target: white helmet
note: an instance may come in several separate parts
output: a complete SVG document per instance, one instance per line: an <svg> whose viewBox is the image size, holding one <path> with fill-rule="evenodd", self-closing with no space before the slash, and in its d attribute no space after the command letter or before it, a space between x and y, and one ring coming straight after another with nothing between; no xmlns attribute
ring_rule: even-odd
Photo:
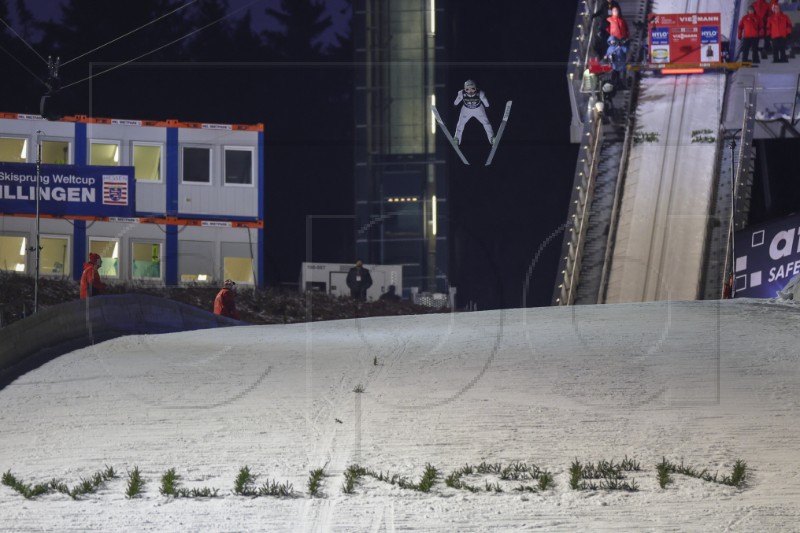
<svg viewBox="0 0 800 533"><path fill-rule="evenodd" d="M602 89L605 93L609 93L613 91L614 89L614 85L610 83L606 82L602 87Z"/></svg>
<svg viewBox="0 0 800 533"><path fill-rule="evenodd" d="M476 85L474 81L470 79L469 79L464 82L464 88L465 90L468 88L473 87L471 88L476 88Z"/></svg>

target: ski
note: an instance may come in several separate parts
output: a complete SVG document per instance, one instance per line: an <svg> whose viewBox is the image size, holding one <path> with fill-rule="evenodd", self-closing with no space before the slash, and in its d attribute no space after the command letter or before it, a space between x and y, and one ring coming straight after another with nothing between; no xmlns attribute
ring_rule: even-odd
<svg viewBox="0 0 800 533"><path fill-rule="evenodd" d="M469 162L461 151L459 145L450 133L443 122L437 109L435 105L431 105L435 120L441 128L445 136L450 143L453 147L460 158L464 164L469 165Z"/></svg>
<svg viewBox="0 0 800 533"><path fill-rule="evenodd" d="M492 161L504 131L510 112L512 101L507 101L504 113L501 124L496 135L489 155L486 161L485 166L489 166Z"/></svg>

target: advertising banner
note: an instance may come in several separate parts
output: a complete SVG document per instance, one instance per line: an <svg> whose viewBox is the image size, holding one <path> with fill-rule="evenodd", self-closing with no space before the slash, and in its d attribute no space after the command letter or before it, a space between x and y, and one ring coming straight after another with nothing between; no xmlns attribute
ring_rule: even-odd
<svg viewBox="0 0 800 533"><path fill-rule="evenodd" d="M734 264L735 288L735 297L764 298L774 298L795 275L800 274L800 214L766 224L751 227L734 234L734 246L735 260Z"/></svg>
<svg viewBox="0 0 800 533"><path fill-rule="evenodd" d="M127 217L135 214L135 184L134 167L87 166L65 165L43 165L40 170L39 183L39 212L46 215L63 216ZM37 175L35 163L0 163L0 213L17 214L36 214Z"/></svg>
<svg viewBox="0 0 800 533"><path fill-rule="evenodd" d="M721 17L719 13L699 13L695 14L652 14L647 18L650 22L648 35L650 55L650 61L654 63L686 63L695 64L721 61L720 31Z"/></svg>

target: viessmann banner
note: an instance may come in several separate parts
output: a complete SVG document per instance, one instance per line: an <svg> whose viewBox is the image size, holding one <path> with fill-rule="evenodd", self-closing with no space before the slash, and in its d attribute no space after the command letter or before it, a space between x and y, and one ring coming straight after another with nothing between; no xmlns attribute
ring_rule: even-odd
<svg viewBox="0 0 800 533"><path fill-rule="evenodd" d="M41 165L39 181L39 209L42 214L61 216L71 215L128 217L135 216L135 184L133 167L87 166L65 165ZM0 213L19 214L36 214L37 165L28 163L0 163Z"/></svg>
<svg viewBox="0 0 800 533"><path fill-rule="evenodd" d="M721 58L720 45L720 31L721 17L719 13L699 13L695 14L653 14L649 16L649 42L651 63L689 63L694 64L708 62L720 62Z"/></svg>
<svg viewBox="0 0 800 533"><path fill-rule="evenodd" d="M736 232L734 238L735 263L734 263L735 297L774 298L795 275L800 274L800 215L794 215L777 221L755 226Z"/></svg>

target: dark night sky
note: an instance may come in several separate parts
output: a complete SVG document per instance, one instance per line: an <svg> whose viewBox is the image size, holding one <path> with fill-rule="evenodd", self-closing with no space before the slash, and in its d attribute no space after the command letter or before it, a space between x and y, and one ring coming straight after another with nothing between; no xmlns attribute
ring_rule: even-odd
<svg viewBox="0 0 800 533"><path fill-rule="evenodd" d="M495 127L499 124L504 102L513 99L512 113L502 142L492 166L452 164L450 194L456 240L452 273L462 301L476 301L479 309L528 305L549 305L562 238L558 234L535 262L537 250L565 220L578 148L569 143L570 111L566 80L566 62L577 5L572 1L548 3L545 11L538 2L500 2L504 9L490 9L485 2L465 2L451 22L455 45L450 52L458 66L451 69L450 84L453 97L465 79L472 78L485 90L491 104L489 115ZM472 120L465 129L464 142L468 158L480 161L488 150L483 131L479 124ZM452 125L457 119L457 112L451 108L446 119ZM530 283L532 289L525 293L527 272L532 272Z"/></svg>
<svg viewBox="0 0 800 533"><path fill-rule="evenodd" d="M248 10L251 12L254 30L260 30L266 28L275 29L274 21L264 13L267 8L278 8L279 0L228 0L228 4L231 11L243 8L236 16L240 15ZM325 0L327 12L332 18L334 25L326 34L326 39L331 39L336 31L340 33L346 31L347 21L350 13L346 11L347 5L344 0ZM58 0L25 0L26 5L37 20L58 20L60 12ZM184 0L184 4L192 0ZM11 9L12 16L15 10ZM125 1L136 1L134 0L121 0Z"/></svg>
<svg viewBox="0 0 800 533"><path fill-rule="evenodd" d="M547 3L507 0L490 3L474 0L449 1L449 16L438 24L446 24L454 40L449 49L448 100L454 97L466 78L474 79L490 99L489 117L497 129L505 100L514 100L513 108L505 136L491 168L476 163L466 168L453 156L450 166L451 284L458 287L460 305L475 301L480 309L534 305L549 305L562 238L557 235L535 263L537 250L565 220L578 147L569 144L570 111L566 80L566 64L577 2L573 0ZM164 118L265 124L265 138L267 191L266 234L268 280L272 283L295 283L304 254L305 218L306 214L349 214L353 213L352 173L349 169L339 175L302 175L301 159L311 156L347 166L353 155L353 145L339 139L333 139L305 113L305 98L313 98L318 88L310 85L292 102L272 102L268 105L294 109L301 127L279 132L271 125L270 114L254 116L236 96L244 91L271 99L271 87L284 79L319 67L294 66L292 71L279 71L267 65L220 67L185 65L146 72L160 81L185 79L185 89L169 93L162 90L142 95L139 102L109 105L103 96L113 92L113 84L124 82L124 77L99 77L94 85L92 100L96 116L107 116L110 108L121 118ZM465 130L463 148L471 160L482 162L489 150L481 126L472 120ZM37 17L56 18L52 0L33 0L26 2ZM189 96L203 112L201 117L170 113ZM347 22L340 14L343 0L332 0L325 3L337 23L336 31L343 32ZM269 5L277 5L277 0L260 0L251 7L255 26L264 24L263 10ZM331 241L330 262L347 261L338 250L352 235L347 233L339 242ZM454 129L458 111L447 102L439 107L447 124ZM285 176L274 175L273 157L291 161L283 166ZM527 273L532 272L531 289L524 295ZM251 0L228 0L232 9ZM164 116L143 116L144 110ZM30 112L30 108L0 110ZM130 75L144 72L133 67ZM7 81L2 90L10 90Z"/></svg>

